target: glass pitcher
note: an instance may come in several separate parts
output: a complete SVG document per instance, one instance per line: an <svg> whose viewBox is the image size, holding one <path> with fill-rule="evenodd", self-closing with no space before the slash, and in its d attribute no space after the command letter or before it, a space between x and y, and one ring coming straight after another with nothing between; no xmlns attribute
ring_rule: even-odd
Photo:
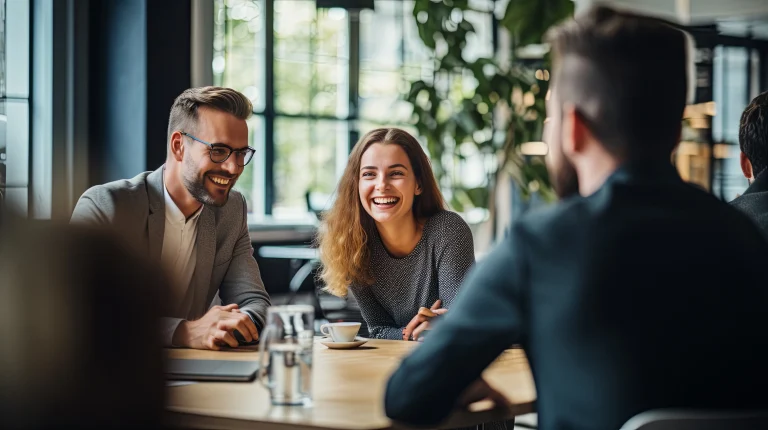
<svg viewBox="0 0 768 430"><path fill-rule="evenodd" d="M314 332L314 307L309 305L285 305L268 308L266 325L261 335L259 344L261 366L259 372L259 381L270 390L271 401L273 405L311 405L312 367L312 359Z"/></svg>

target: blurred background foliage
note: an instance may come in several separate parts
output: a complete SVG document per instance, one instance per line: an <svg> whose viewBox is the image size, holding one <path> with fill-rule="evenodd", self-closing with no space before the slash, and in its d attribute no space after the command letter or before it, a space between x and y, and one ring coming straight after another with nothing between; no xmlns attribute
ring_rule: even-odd
<svg viewBox="0 0 768 430"><path fill-rule="evenodd" d="M549 76L547 54L533 59L523 57L522 52L530 45L540 45L544 34L549 27L573 15L574 7L572 0L510 0L498 22L506 35L507 47L494 58L467 59L461 54L475 30L464 14L473 10L470 0L415 0L413 12L420 38L431 53L434 69L431 78L412 81L406 99L413 107L412 123L426 142L436 175L453 209L464 212L476 207L489 210L492 218L495 191L504 171L510 176L525 198L537 191L544 199L551 200L554 196L541 155L525 155L521 149L522 144L541 141ZM484 170L485 177L482 183L467 184L464 171L479 166Z"/></svg>

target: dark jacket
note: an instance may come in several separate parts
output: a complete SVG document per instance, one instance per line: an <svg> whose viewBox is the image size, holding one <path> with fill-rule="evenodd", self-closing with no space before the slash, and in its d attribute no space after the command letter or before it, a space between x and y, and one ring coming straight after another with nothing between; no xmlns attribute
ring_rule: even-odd
<svg viewBox="0 0 768 430"><path fill-rule="evenodd" d="M750 217L767 236L768 234L768 174L764 170L747 189L743 194L729 203Z"/></svg>
<svg viewBox="0 0 768 430"><path fill-rule="evenodd" d="M670 164L621 167L593 196L571 198L543 211L528 214L512 227L511 234L471 271L451 310L420 347L400 365L389 381L385 398L385 411L393 420L429 426L447 417L460 394L503 350L513 344L521 344L528 355L536 386L540 429L619 429L628 418L648 409L668 407L735 408L764 407L768 402L768 369L764 353L768 350L768 245L747 217L714 197L683 182Z"/></svg>

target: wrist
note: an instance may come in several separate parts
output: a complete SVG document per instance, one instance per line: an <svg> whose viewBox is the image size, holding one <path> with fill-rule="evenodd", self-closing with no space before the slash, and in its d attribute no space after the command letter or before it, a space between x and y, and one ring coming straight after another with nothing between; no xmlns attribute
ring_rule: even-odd
<svg viewBox="0 0 768 430"><path fill-rule="evenodd" d="M262 326L259 320L256 316L255 312L254 310L245 308L247 309L242 309L241 312L242 312L249 316L249 317L252 321L256 327L258 335L259 334L260 335L262 331Z"/></svg>
<svg viewBox="0 0 768 430"><path fill-rule="evenodd" d="M185 347L189 347L189 321L183 320L177 327L173 335L172 342L174 346Z"/></svg>

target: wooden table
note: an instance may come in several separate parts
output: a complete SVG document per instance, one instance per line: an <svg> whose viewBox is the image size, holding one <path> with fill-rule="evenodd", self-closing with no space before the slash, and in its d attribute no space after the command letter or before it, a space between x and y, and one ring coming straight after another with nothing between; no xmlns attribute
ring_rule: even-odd
<svg viewBox="0 0 768 430"><path fill-rule="evenodd" d="M360 348L349 350L331 350L316 342L313 357L313 407L271 406L268 389L257 381L250 383L223 383L205 382L168 388L168 405L170 424L176 427L192 428L245 429L312 429L325 428L348 429L389 429L395 425L384 415L383 398L386 381L403 357L419 343L387 340L371 340ZM487 402L474 403L469 411L458 411L439 427L450 428L509 418L532 412L536 394L527 359L521 349L506 350L485 372L484 376L490 384L505 394L514 405L511 411L492 410ZM181 349L168 350L168 356L174 358L236 360L258 360L258 351L252 348L216 352Z"/></svg>

